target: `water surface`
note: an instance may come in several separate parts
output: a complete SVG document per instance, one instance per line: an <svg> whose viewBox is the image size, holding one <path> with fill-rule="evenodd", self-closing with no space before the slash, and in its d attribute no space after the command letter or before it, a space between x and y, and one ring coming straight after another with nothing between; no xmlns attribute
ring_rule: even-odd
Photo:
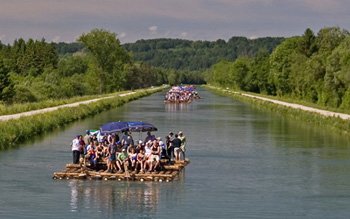
<svg viewBox="0 0 350 219"><path fill-rule="evenodd" d="M199 90L202 99L191 104L175 105L162 103L163 93L158 93L127 104L123 106L75 123L65 128L38 138L16 149L0 153L0 218L33 218L37 219L56 218L350 218L350 166L349 139L326 130L311 127L307 124L286 119L254 109L250 106L229 98L216 95L204 90ZM119 120L141 120L153 123L159 130L155 135L163 137L170 131L183 131L187 137L188 145L187 156L192 160L178 180L169 183L161 182L139 182L56 180L51 179L53 172L61 170L67 162L71 162L70 142L75 135L82 133L87 129L96 128L106 122ZM134 133L134 139L145 138L145 133Z"/></svg>

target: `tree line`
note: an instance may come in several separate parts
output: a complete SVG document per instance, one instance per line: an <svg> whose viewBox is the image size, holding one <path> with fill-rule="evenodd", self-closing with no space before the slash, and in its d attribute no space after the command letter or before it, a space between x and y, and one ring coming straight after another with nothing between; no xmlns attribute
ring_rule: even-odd
<svg viewBox="0 0 350 219"><path fill-rule="evenodd" d="M221 61L212 66L206 73L206 82L226 87L252 92L288 97L300 100L304 100L324 106L348 109L350 105L350 35L347 30L336 27L325 27L316 34L308 27L302 36L297 36L285 39L282 43L275 48L271 54L267 51L260 51L253 57L244 56L240 57L234 61Z"/></svg>
<svg viewBox="0 0 350 219"><path fill-rule="evenodd" d="M7 103L13 103L34 102L51 99L62 99L77 96L100 94L129 89L133 89L160 85L165 83L171 85L182 84L200 84L205 83L203 69L207 69L220 60L234 60L241 55L253 56L261 50L272 51L274 47L281 42L284 38L263 38L252 40L242 37L232 37L229 41L219 40L213 42L207 41L194 41L175 39L140 40L134 43L121 45L116 34L103 29L94 29L87 33L82 34L75 43L47 43L45 39L39 40L30 39L26 41L21 38L17 39L11 44L6 45L0 42L0 102Z"/></svg>
<svg viewBox="0 0 350 219"><path fill-rule="evenodd" d="M245 37L232 37L226 42L225 40L219 39L215 41L194 41L179 39L161 39L139 40L134 43L129 43L122 45L126 50L131 52L135 60L144 62L154 66L168 69L172 69L188 71L202 71L209 68L214 64L222 60L226 60L233 61L241 56L246 56L251 57L256 55L260 50L264 50L271 52L276 46L282 42L284 38L278 37L267 37L255 39L249 39Z"/></svg>
<svg viewBox="0 0 350 219"><path fill-rule="evenodd" d="M134 62L129 54L121 45L115 34L102 29L95 29L90 32L82 34L76 43L70 44L62 43L58 44L54 43L47 43L44 39L40 40L36 40L30 39L26 41L20 38L14 41L13 45L7 45L0 43L0 101L7 103L35 102L50 99L56 99L69 98L75 96L89 95L107 93L128 89L133 89L159 85L169 82L166 69L155 68L146 64Z"/></svg>

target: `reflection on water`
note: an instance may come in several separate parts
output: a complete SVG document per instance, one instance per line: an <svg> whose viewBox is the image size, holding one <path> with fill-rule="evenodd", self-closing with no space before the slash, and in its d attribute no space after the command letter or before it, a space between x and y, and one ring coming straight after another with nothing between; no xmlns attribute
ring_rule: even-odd
<svg viewBox="0 0 350 219"><path fill-rule="evenodd" d="M193 111L195 108L196 104L192 103L166 103L164 104L165 108L165 111L167 112L171 112L186 111L184 112L189 111Z"/></svg>
<svg viewBox="0 0 350 219"><path fill-rule="evenodd" d="M150 182L136 182L90 181L73 180L68 183L71 191L70 208L71 212L82 211L86 209L99 209L99 211L107 216L129 214L127 215L134 214L143 215L145 218L155 214L159 200L159 184Z"/></svg>

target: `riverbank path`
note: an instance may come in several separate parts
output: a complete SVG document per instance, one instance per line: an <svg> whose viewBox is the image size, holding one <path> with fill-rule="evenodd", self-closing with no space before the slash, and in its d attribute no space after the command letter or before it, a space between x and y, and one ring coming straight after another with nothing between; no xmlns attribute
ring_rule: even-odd
<svg viewBox="0 0 350 219"><path fill-rule="evenodd" d="M0 121L6 121L14 119L18 119L22 117L32 116L33 115L45 113L50 112L57 110L61 108L72 107L76 107L82 104L88 104L102 100L107 99L114 98L116 95L115 95L110 96L92 99L91 100L81 101L73 103L61 105L53 107L49 107L47 108L29 111L15 114L10 115L6 115L0 116ZM117 95L118 96L122 97L125 96L131 95L137 93L135 92L127 92L129 93L125 93ZM158 89L156 88L152 88L151 89L147 89L147 90Z"/></svg>
<svg viewBox="0 0 350 219"><path fill-rule="evenodd" d="M319 109L311 107L306 106L299 104L290 103L286 102L258 96L250 94L239 92L222 89L221 90L223 91L236 94L239 95L251 98L253 98L276 104L281 105L292 108L297 109L304 110L302 111L307 111L319 114L326 117L336 117L340 118L344 120L348 120L350 119L350 115L348 114L340 113L324 110ZM213 87L214 89L218 89L219 88Z"/></svg>

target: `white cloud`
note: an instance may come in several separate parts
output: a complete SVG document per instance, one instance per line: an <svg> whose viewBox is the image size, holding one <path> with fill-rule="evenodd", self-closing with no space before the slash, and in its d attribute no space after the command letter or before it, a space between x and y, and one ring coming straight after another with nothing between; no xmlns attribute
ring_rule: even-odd
<svg viewBox="0 0 350 219"><path fill-rule="evenodd" d="M152 35L157 34L158 28L157 26L150 26L148 29L151 35L152 34L154 34Z"/></svg>
<svg viewBox="0 0 350 219"><path fill-rule="evenodd" d="M187 32L183 32L179 35L183 38L185 38L189 35L188 34Z"/></svg>
<svg viewBox="0 0 350 219"><path fill-rule="evenodd" d="M2 41L6 39L6 35L5 34L1 34L3 35L0 35L0 41Z"/></svg>
<svg viewBox="0 0 350 219"><path fill-rule="evenodd" d="M258 38L259 37L255 35L251 35L250 37L249 35L249 39L253 40Z"/></svg>
<svg viewBox="0 0 350 219"><path fill-rule="evenodd" d="M52 42L56 42L56 43L60 42L61 37L59 36L55 36L52 40Z"/></svg>
<svg viewBox="0 0 350 219"><path fill-rule="evenodd" d="M118 34L117 35L119 39L124 38L125 38L127 34L124 32L122 32Z"/></svg>

